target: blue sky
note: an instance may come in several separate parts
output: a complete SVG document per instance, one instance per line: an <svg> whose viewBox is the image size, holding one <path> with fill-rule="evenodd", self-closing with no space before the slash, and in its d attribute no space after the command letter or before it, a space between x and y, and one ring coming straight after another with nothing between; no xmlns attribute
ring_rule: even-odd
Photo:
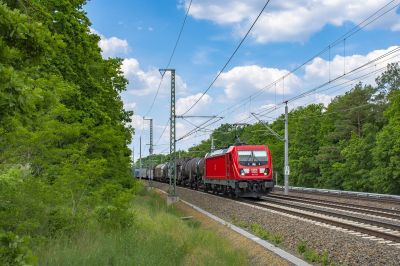
<svg viewBox="0 0 400 266"><path fill-rule="evenodd" d="M312 1L298 0L278 1L271 0L249 35L215 84L188 115L214 115L229 107L277 80L312 57L355 26L390 2L389 1L365 0ZM142 149L144 154L148 155L148 149L143 148L148 141L149 131L148 122L143 123L142 117L146 115L153 100L161 77L157 69L166 67L174 47L190 1L135 1L121 0L115 1L98 0L89 2L84 8L92 23L92 32L101 36L99 44L103 51L103 57L124 57L123 70L130 83L122 96L126 109L134 111L133 122L136 132L133 143L138 152L138 136L142 135ZM187 110L208 87L232 54L266 2L262 0L234 1L227 0L193 0L185 26L170 67L176 69L177 115ZM229 113L221 114L226 118L220 122L232 123L247 118L250 112L263 110L281 102L328 81L329 75L333 78L343 75L344 60L347 72L395 48L399 44L400 20L398 1L393 1L371 20L393 7L389 12L346 40L345 47L345 60L343 42L330 50L330 63L328 53L324 53L286 78L283 91L283 82L278 83L270 89L239 108L231 108ZM169 118L170 89L170 77L166 75L164 79L154 106L148 116L154 119L154 143L158 140ZM289 104L290 109L311 102L328 104L335 95L342 94L352 86L347 86L340 90L326 90L295 101ZM400 61L398 52L364 69L362 73L367 73L385 66L389 62ZM179 142L176 148L185 149L209 136L204 132ZM177 120L177 133L180 137L192 129L192 125L182 120ZM158 144L169 144L169 128L166 129ZM375 74L361 81L374 84ZM282 107L269 115L276 116L283 112ZM155 153L161 152L166 146L156 146ZM357 76L342 77L341 82L356 78ZM193 118L191 123L198 124L205 120ZM242 122L252 122L248 119Z"/></svg>

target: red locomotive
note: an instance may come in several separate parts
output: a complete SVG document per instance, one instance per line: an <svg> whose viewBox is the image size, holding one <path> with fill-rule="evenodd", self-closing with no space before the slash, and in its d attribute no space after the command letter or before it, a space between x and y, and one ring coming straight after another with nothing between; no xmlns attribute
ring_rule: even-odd
<svg viewBox="0 0 400 266"><path fill-rule="evenodd" d="M221 192L230 195L235 195L241 197L256 197L267 196L274 188L274 184L272 174L272 161L270 152L267 146L261 145L241 145L239 146L232 146L220 149L206 155L204 161L204 174L202 182L205 191Z"/></svg>
<svg viewBox="0 0 400 266"><path fill-rule="evenodd" d="M211 191L215 193L223 193L230 196L247 197L256 197L267 196L274 188L274 184L272 176L272 161L270 152L267 146L263 145L240 145L224 147L205 155L205 157L185 158L177 159L176 166L177 176L177 184L181 186L189 186L196 189L200 188L206 191ZM153 175L155 179L164 182L169 182L169 163L165 163L153 167Z"/></svg>

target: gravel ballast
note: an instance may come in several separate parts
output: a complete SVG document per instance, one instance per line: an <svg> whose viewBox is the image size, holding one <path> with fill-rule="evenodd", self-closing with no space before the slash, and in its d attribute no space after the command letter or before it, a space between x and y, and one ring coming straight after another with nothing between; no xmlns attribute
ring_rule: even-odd
<svg viewBox="0 0 400 266"><path fill-rule="evenodd" d="M179 197L231 223L233 216L238 222L246 221L249 225L255 223L263 226L265 230L269 229L272 234L278 234L282 236L282 244L280 248L300 257L297 253L296 248L298 242L301 238L308 243L308 247L314 250L321 255L325 250L330 253L329 261L344 265L400 265L400 248L397 246L393 246L364 238L344 232L316 225L313 223L300 219L289 217L287 215L250 206L232 200L193 190L177 187L177 193ZM154 182L155 186L165 191L169 188L168 184Z"/></svg>

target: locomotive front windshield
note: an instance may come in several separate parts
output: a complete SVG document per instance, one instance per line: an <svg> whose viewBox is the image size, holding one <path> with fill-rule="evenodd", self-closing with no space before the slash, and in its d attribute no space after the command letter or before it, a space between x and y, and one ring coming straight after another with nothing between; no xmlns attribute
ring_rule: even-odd
<svg viewBox="0 0 400 266"><path fill-rule="evenodd" d="M259 166L266 165L268 164L268 160L267 151L265 150L239 150L238 153L239 164L245 166Z"/></svg>

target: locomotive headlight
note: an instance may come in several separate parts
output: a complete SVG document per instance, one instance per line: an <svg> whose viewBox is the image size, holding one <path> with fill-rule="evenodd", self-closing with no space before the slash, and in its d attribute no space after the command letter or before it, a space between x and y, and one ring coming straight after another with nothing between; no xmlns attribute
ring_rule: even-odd
<svg viewBox="0 0 400 266"><path fill-rule="evenodd" d="M264 172L265 177L266 176L269 175L269 168L266 168Z"/></svg>
<svg viewBox="0 0 400 266"><path fill-rule="evenodd" d="M245 174L250 172L250 170L248 169L240 169L240 174L241 176L245 176Z"/></svg>

